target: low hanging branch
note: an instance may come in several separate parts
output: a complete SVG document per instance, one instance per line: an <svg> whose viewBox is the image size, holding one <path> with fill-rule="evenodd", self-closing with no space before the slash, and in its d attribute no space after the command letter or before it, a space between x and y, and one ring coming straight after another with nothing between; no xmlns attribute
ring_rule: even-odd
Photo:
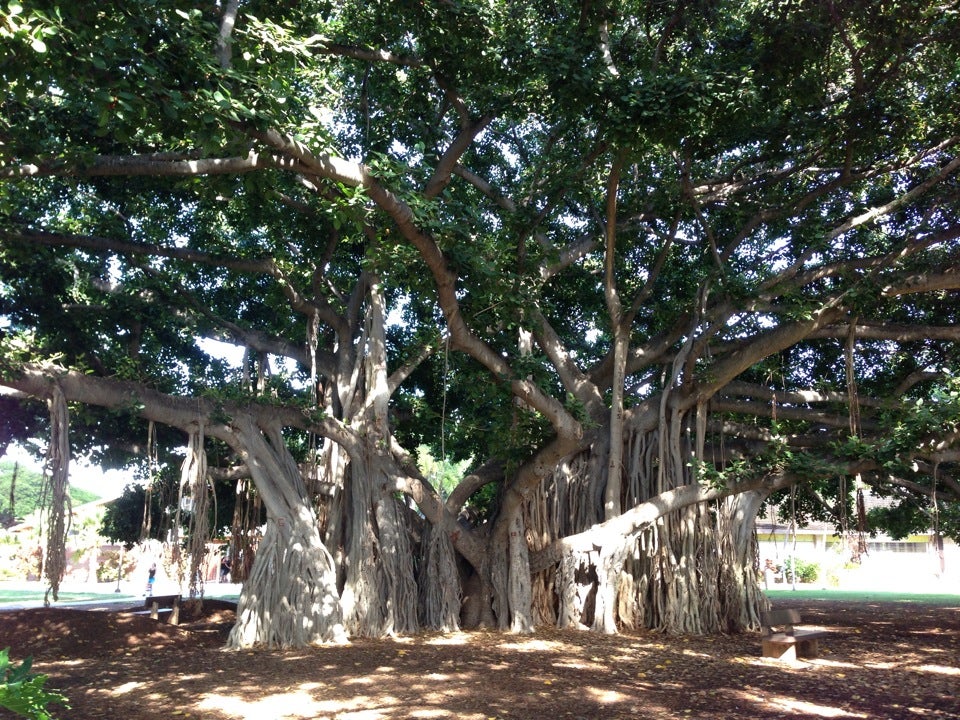
<svg viewBox="0 0 960 720"><path fill-rule="evenodd" d="M52 394L48 402L51 421L51 434L47 457L49 497L46 560L43 573L49 582L49 587L44 596L44 606L50 606L49 596L52 592L53 601L58 601L59 587L65 573L66 565L66 539L70 529L70 521L72 514L68 492L70 447L69 448L69 414L64 394L59 385L54 384Z"/></svg>

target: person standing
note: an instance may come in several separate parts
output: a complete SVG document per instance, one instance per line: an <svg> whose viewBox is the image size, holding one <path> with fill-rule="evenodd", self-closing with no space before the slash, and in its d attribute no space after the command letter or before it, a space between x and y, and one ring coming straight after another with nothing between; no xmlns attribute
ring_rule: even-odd
<svg viewBox="0 0 960 720"><path fill-rule="evenodd" d="M148 578L146 592L147 596L153 596L153 587L155 582L157 569L156 567L156 563L152 563L148 571Z"/></svg>

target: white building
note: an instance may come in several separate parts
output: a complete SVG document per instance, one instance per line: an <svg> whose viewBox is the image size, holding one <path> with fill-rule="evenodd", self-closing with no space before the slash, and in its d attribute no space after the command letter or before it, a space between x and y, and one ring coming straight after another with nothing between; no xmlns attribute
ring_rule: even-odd
<svg viewBox="0 0 960 720"><path fill-rule="evenodd" d="M803 563L817 563L820 571L813 586L839 589L939 593L960 593L960 547L950 539L942 538L943 550L939 552L932 532L915 535L899 540L880 535L874 537L864 536L865 552L860 554L859 561L854 560L860 539L855 531L841 537L831 524L813 523L793 531L790 525L765 519L757 519L757 534L760 564L762 568L769 559L773 565L783 569L791 557L796 557L801 568Z"/></svg>

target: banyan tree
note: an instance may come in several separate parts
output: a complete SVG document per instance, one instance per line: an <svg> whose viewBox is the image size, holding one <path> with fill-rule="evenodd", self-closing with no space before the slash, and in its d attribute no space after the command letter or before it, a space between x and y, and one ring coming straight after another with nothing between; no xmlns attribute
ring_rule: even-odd
<svg viewBox="0 0 960 720"><path fill-rule="evenodd" d="M957 18L927 3L551 3L298 3L291 9L234 0L187 11L178 4L119 2L0 9L1 33L17 48L0 62L9 93L0 107L0 385L23 402L65 400L76 428L106 447L167 427L189 448L192 492L204 493L204 472L251 486L266 515L261 539L244 584L230 646L283 646L482 625L527 632L542 623L612 632L637 626L685 634L753 629L765 602L758 586L753 524L762 505L789 486L825 501L823 514L845 513L854 485L943 503L960 498L952 464L957 272ZM473 469L450 491L418 470L414 449L425 444L443 458L472 459ZM217 356L225 343L243 359Z"/></svg>

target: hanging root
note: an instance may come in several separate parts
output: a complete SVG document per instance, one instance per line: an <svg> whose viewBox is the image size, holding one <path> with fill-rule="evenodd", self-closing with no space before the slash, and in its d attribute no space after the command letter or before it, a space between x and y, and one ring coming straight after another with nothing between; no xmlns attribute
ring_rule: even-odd
<svg viewBox="0 0 960 720"><path fill-rule="evenodd" d="M867 553L867 544L866 540L867 526L867 514L863 489L858 481L856 495L857 523L857 549L858 557L861 557Z"/></svg>
<svg viewBox="0 0 960 720"><path fill-rule="evenodd" d="M204 449L204 437L203 426L190 434L187 456L184 462L181 483L189 486L189 491L192 502L191 506L188 551L190 559L190 578L189 591L191 597L202 597L206 563L206 546L210 532L209 516L210 496L208 485L206 456Z"/></svg>
<svg viewBox="0 0 960 720"><path fill-rule="evenodd" d="M70 450L69 443L69 414L65 397L59 385L54 385L52 395L48 403L51 420L51 436L48 451L48 458L50 501L48 508L47 549L44 573L49 583L49 587L45 594L44 605L49 605L48 595L52 593L53 600L58 601L59 586L65 574L66 564L66 538L70 529L69 524L71 516L68 491Z"/></svg>
<svg viewBox="0 0 960 720"><path fill-rule="evenodd" d="M237 485L234 515L231 527L230 559L231 563L231 577L234 582L246 582L260 538L261 498L250 480L241 480Z"/></svg>
<svg viewBox="0 0 960 720"><path fill-rule="evenodd" d="M153 490L159 474L159 462L157 457L156 438L156 429L153 420L148 422L147 443L146 447L148 470L148 482L144 489L144 511L140 534L140 541L144 542L150 539L152 528L152 518Z"/></svg>
<svg viewBox="0 0 960 720"><path fill-rule="evenodd" d="M461 600L458 575L454 550L447 533L443 527L435 527L428 523L424 527L423 549L419 577L419 614L422 627L445 632L453 632L461 629L459 620Z"/></svg>

